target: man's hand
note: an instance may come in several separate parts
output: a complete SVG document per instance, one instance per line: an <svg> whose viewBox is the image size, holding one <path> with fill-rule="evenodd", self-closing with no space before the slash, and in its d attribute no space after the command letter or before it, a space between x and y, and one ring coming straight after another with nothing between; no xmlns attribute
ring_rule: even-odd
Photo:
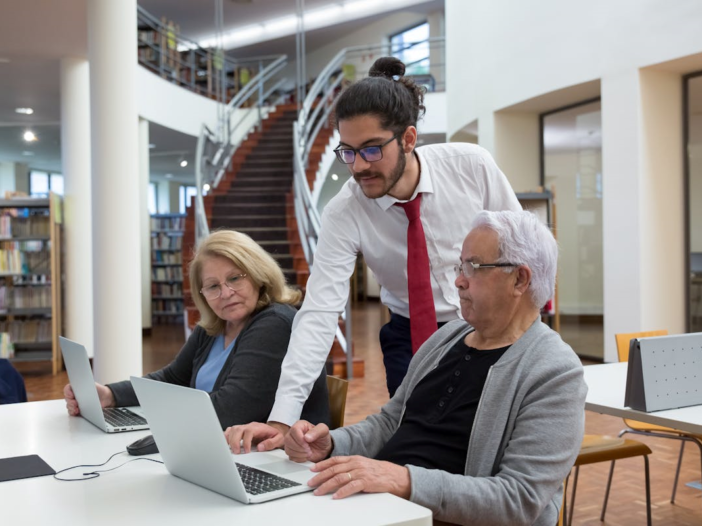
<svg viewBox="0 0 702 526"><path fill-rule="evenodd" d="M388 492L403 498L408 499L411 493L411 481L408 468L388 462L375 460L360 456L351 456L349 457L336 457L317 463L311 470L319 473L307 483L311 486L318 486L314 493L316 495L323 495L335 491L333 498L338 500L359 492L372 493Z"/></svg>
<svg viewBox="0 0 702 526"><path fill-rule="evenodd" d="M80 410L74 393L70 384L67 384L64 388L64 398L66 402L66 407L69 415L76 416L80 415ZM113 407L115 406L114 396L111 389L103 385L95 383L101 405L102 408Z"/></svg>
<svg viewBox="0 0 702 526"><path fill-rule="evenodd" d="M333 449L333 445L328 426L324 424L320 424L316 426L306 421L301 420L294 424L288 433L285 438L285 451L290 459L296 462L303 462L307 461L318 462L327 458Z"/></svg>
<svg viewBox="0 0 702 526"><path fill-rule="evenodd" d="M225 431L225 436L233 453L238 454L242 452L250 453L252 445L257 445L257 451L268 451L282 447L284 441L285 435L289 428L287 425L276 422L269 422L268 424L253 422L248 424L229 427Z"/></svg>

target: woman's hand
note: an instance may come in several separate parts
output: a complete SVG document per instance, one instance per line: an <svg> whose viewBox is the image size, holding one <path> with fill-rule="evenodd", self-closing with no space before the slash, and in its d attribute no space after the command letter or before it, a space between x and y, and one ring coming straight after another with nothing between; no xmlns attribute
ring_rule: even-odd
<svg viewBox="0 0 702 526"><path fill-rule="evenodd" d="M80 416L80 409L74 393L70 384L67 384L64 388L64 398L66 401L66 407L70 416ZM114 396L111 389L101 384L95 383L101 405L102 408L113 407L115 406Z"/></svg>

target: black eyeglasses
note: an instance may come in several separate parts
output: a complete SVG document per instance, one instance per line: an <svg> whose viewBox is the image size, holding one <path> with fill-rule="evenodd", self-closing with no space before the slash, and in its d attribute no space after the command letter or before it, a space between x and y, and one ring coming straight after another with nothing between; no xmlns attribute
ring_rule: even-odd
<svg viewBox="0 0 702 526"><path fill-rule="evenodd" d="M454 271L457 279L461 275L467 278L473 277L475 275L475 271L486 268L515 267L519 266L518 264L506 263L501 263L487 264L477 263L469 261L466 261L462 263L454 266Z"/></svg>
<svg viewBox="0 0 702 526"><path fill-rule="evenodd" d="M334 151L339 161L345 164L350 164L354 163L357 152L365 162L375 162L380 161L383 157L382 152L382 148L394 140L398 139L399 135L394 135L381 145L369 146L358 149L338 146Z"/></svg>

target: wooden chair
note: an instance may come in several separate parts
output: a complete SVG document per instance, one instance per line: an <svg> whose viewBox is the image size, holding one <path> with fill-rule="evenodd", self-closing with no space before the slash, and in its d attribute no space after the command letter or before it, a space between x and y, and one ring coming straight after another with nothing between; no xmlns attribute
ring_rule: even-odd
<svg viewBox="0 0 702 526"><path fill-rule="evenodd" d="M597 435L585 435L582 443L580 452L574 465L575 473L570 503L570 512L567 514L565 494L570 475L566 479L564 491L564 502L562 508L562 515L568 517L566 524L571 525L572 521L577 484L580 466L595 463L611 461L611 465L600 520L604 521L613 474L615 462L617 460L639 456L644 457L646 495L647 525L651 526L650 478L648 456L652 451L644 444L634 440Z"/></svg>
<svg viewBox="0 0 702 526"><path fill-rule="evenodd" d="M638 434L644 436L650 436L669 439L680 440L681 444L672 493L670 502L674 503L682 460L684 451L685 442L691 442L695 444L700 448L701 460L702 462L702 435L698 435L663 426L641 422L624 418L624 422L627 427L619 433L620 437L627 433ZM634 338L640 338L656 336L664 336L668 334L668 330L658 330L654 331L649 331L633 333L625 333L615 334L617 346L619 362L627 362L629 353L630 340Z"/></svg>
<svg viewBox="0 0 702 526"><path fill-rule="evenodd" d="M335 429L343 426L344 424L345 409L348 387L348 382L340 378L332 376L327 376L327 384L329 396L330 414L330 429Z"/></svg>

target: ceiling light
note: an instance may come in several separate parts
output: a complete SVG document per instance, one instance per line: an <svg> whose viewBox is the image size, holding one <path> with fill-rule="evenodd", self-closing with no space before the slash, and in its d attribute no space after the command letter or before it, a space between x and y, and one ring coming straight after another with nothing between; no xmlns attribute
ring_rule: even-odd
<svg viewBox="0 0 702 526"><path fill-rule="evenodd" d="M332 174L331 176L332 180L337 181L339 178L340 177L336 174Z"/></svg>
<svg viewBox="0 0 702 526"><path fill-rule="evenodd" d="M167 174L165 174L165 178L169 179L173 178L173 175L169 173Z"/></svg>
<svg viewBox="0 0 702 526"><path fill-rule="evenodd" d="M187 167L188 163L188 161L184 159L180 161L180 166L184 168L185 167Z"/></svg>
<svg viewBox="0 0 702 526"><path fill-rule="evenodd" d="M24 132L23 137L26 142L32 142L37 141L37 137L36 136L31 130L28 130Z"/></svg>
<svg viewBox="0 0 702 526"><path fill-rule="evenodd" d="M10 61L9 59L0 57L0 63L9 63Z"/></svg>
<svg viewBox="0 0 702 526"><path fill-rule="evenodd" d="M23 114L30 115L34 113L34 110L31 108L27 108L21 107L15 109L15 112L19 114Z"/></svg>
<svg viewBox="0 0 702 526"><path fill-rule="evenodd" d="M209 192L210 188L211 188L209 184L207 183L206 182L203 186L203 191L205 192Z"/></svg>

